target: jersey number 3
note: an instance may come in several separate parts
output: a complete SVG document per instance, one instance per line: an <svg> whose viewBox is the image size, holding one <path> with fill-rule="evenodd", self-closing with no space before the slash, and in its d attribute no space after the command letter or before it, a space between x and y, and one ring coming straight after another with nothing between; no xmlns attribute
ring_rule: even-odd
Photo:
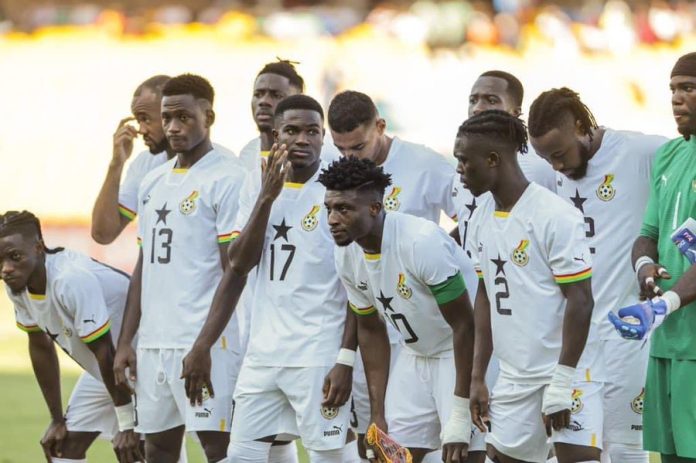
<svg viewBox="0 0 696 463"><path fill-rule="evenodd" d="M155 263L155 257L158 263L163 264L168 264L171 260L171 253L172 249L171 247L173 236L173 230L166 228L160 229L158 234L156 228L152 228L152 233L150 259L150 263ZM162 250L158 253L156 253L156 247L157 236L161 237L162 239L160 243Z"/></svg>

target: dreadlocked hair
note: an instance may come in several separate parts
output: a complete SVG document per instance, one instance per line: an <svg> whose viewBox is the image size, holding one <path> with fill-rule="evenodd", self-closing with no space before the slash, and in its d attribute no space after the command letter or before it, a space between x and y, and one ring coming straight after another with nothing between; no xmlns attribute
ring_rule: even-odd
<svg viewBox="0 0 696 463"><path fill-rule="evenodd" d="M41 242L46 253L53 254L63 251L65 249L61 247L51 249L46 247L42 234L40 222L38 218L30 212L26 211L8 211L4 214L0 215L0 237L3 237L15 234L19 234L25 237L36 236Z"/></svg>
<svg viewBox="0 0 696 463"><path fill-rule="evenodd" d="M383 196L385 189L392 183L390 174L385 173L382 167L376 165L373 161L352 156L341 157L339 160L333 162L319 174L318 180L327 190L338 191L370 189L378 192Z"/></svg>
<svg viewBox="0 0 696 463"><path fill-rule="evenodd" d="M495 143L504 143L510 145L517 151L521 153L527 153L527 132L524 122L519 118L501 110L488 110L473 116L462 123L459 128L457 133L457 137L466 136L476 136L488 139Z"/></svg>
<svg viewBox="0 0 696 463"><path fill-rule="evenodd" d="M592 140L592 136L593 130L599 128L592 113L589 109L581 100L578 93L566 87L548 90L539 95L532 104L530 108L528 124L530 136L535 137L543 136L551 130L560 126L564 121L564 115L569 114L573 117L575 121L579 121L582 132Z"/></svg>
<svg viewBox="0 0 696 463"><path fill-rule="evenodd" d="M304 92L304 80L298 73L295 66L298 62L277 58L279 61L268 63L261 69L257 75L257 77L263 74L275 74L287 78L291 86L296 87L300 92Z"/></svg>

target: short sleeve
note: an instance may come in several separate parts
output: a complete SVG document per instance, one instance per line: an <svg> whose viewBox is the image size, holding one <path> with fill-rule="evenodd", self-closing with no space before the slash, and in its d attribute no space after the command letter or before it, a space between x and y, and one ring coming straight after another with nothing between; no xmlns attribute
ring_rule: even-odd
<svg viewBox="0 0 696 463"><path fill-rule="evenodd" d="M232 231L232 239L236 238L246 225L249 220L259 195L261 186L261 170L259 165L257 167L248 172L245 178L240 192L238 213Z"/></svg>
<svg viewBox="0 0 696 463"><path fill-rule="evenodd" d="M587 239L585 235L585 225L582 216L579 211L564 203L564 208L551 218L546 233L546 243L550 266L557 284L575 283L590 278L592 274L592 267L591 256Z"/></svg>
<svg viewBox="0 0 696 463"><path fill-rule="evenodd" d="M214 199L214 208L217 212L216 219L216 226L218 243L223 244L228 243L234 239L235 225L239 211L240 201L240 192L244 181L242 176L228 176L221 179L216 186L216 193Z"/></svg>
<svg viewBox="0 0 696 463"><path fill-rule="evenodd" d="M657 241L659 237L659 213L660 209L659 198L659 190L661 178L661 171L656 168L659 158L659 152L653 161L653 168L651 173L650 190L648 202L646 207L640 232L640 235Z"/></svg>
<svg viewBox="0 0 696 463"><path fill-rule="evenodd" d="M16 323L17 328L27 333L33 333L42 331L38 324L32 316L25 306L17 301L14 301L14 308Z"/></svg>
<svg viewBox="0 0 696 463"><path fill-rule="evenodd" d="M478 247L478 227L472 225L480 213L477 209L472 215L467 224L467 230L466 245L464 246L470 259L475 272L478 279L482 279L483 275L480 263L480 250Z"/></svg>
<svg viewBox="0 0 696 463"><path fill-rule="evenodd" d="M89 344L99 339L109 332L111 327L111 320L100 282L93 274L85 270L75 271L63 276L56 282L57 290L60 295L60 301L64 309L73 319L74 327L77 334L83 342Z"/></svg>
<svg viewBox="0 0 696 463"><path fill-rule="evenodd" d="M430 168L432 177L429 182L429 187L427 193L431 195L430 201L434 206L443 211L454 220L457 216L457 210L453 196L452 185L452 180L455 175L455 170L440 154L433 151L432 154L435 158Z"/></svg>
<svg viewBox="0 0 696 463"><path fill-rule="evenodd" d="M147 172L147 156L154 156L148 152L141 152L134 160L129 167L122 183L119 188L119 213L124 217L131 221L137 216L138 192L139 186Z"/></svg>
<svg viewBox="0 0 696 463"><path fill-rule="evenodd" d="M347 293L349 305L352 311L358 315L363 316L372 314L376 312L373 302L373 298L366 275L359 275L359 266L364 265L360 262L354 262L349 253L350 251L346 249L335 248L335 262L338 275Z"/></svg>
<svg viewBox="0 0 696 463"><path fill-rule="evenodd" d="M460 272L460 268L459 263L455 255L456 249L456 244L453 239L446 234L442 229L435 225L432 225L419 234L413 245L413 261L417 274L417 278L428 286L433 286L442 284L452 277Z"/></svg>

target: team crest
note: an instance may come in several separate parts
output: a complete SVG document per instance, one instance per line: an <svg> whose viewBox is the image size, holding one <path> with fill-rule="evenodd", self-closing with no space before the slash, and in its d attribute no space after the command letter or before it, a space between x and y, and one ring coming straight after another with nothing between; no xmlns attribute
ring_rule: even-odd
<svg viewBox="0 0 696 463"><path fill-rule="evenodd" d="M210 398L210 394L208 388L205 386L203 386L201 390L201 395L202 401L206 401Z"/></svg>
<svg viewBox="0 0 696 463"><path fill-rule="evenodd" d="M529 260L529 257L526 250L529 245L529 240L521 240L519 244L513 251L511 256L513 263L521 267L526 266Z"/></svg>
<svg viewBox="0 0 696 463"><path fill-rule="evenodd" d="M64 327L64 335L69 338L70 337L72 337L73 333L71 329L68 327Z"/></svg>
<svg viewBox="0 0 696 463"><path fill-rule="evenodd" d="M322 417L328 420L331 420L335 418L338 414L339 409L335 407L330 407L322 406L320 409Z"/></svg>
<svg viewBox="0 0 696 463"><path fill-rule="evenodd" d="M389 194L384 201L384 206L387 211L397 211L400 207L400 200L397 198L401 191L401 187L394 186Z"/></svg>
<svg viewBox="0 0 696 463"><path fill-rule="evenodd" d="M577 414L583 409L584 405L581 398L584 393L578 389L574 389L572 393L572 399L571 410L570 410L572 414Z"/></svg>
<svg viewBox="0 0 696 463"><path fill-rule="evenodd" d="M198 191L194 191L179 204L179 208L180 212L184 215L189 215L195 211L196 207L196 200L199 196Z"/></svg>
<svg viewBox="0 0 696 463"><path fill-rule="evenodd" d="M604 176L604 180L601 184L596 191L597 196L600 200L605 201L609 201L613 199L615 195L616 191L612 184L613 180L615 178L613 174L608 174Z"/></svg>
<svg viewBox="0 0 696 463"><path fill-rule="evenodd" d="M631 409L637 414L641 414L643 413L644 403L644 389L642 389L639 395L632 400L631 403Z"/></svg>
<svg viewBox="0 0 696 463"><path fill-rule="evenodd" d="M319 220L316 216L321 209L319 205L314 205L311 210L302 220L301 227L306 231L312 231L318 226Z"/></svg>
<svg viewBox="0 0 696 463"><path fill-rule="evenodd" d="M405 299L410 299L412 295L412 290L406 284L406 278L404 274L400 272L398 279L397 287L397 291L400 296Z"/></svg>

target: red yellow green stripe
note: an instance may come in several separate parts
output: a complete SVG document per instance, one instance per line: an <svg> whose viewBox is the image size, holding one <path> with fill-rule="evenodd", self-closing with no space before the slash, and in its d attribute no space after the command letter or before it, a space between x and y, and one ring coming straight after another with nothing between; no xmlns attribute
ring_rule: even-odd
<svg viewBox="0 0 696 463"><path fill-rule="evenodd" d="M232 241L237 238L240 234L240 232L239 231L235 231L227 234L218 235L217 239L219 244L223 244L228 243Z"/></svg>
<svg viewBox="0 0 696 463"><path fill-rule="evenodd" d="M263 151L260 151L260 156L263 158L268 158L270 154L270 151L265 150L261 150Z"/></svg>
<svg viewBox="0 0 696 463"><path fill-rule="evenodd" d="M554 275L555 281L560 284L565 284L572 283L584 280L590 278L592 275L592 270L593 269L589 268L582 271L576 273L563 275Z"/></svg>
<svg viewBox="0 0 696 463"><path fill-rule="evenodd" d="M16 322L16 326L21 330L27 333L32 333L41 332L42 330L37 326L39 325L24 325L19 322Z"/></svg>
<svg viewBox="0 0 696 463"><path fill-rule="evenodd" d="M111 326L111 321L109 320L99 328L90 334L85 336L81 336L81 340L85 343L90 343L100 338L106 334L110 330Z"/></svg>
<svg viewBox="0 0 696 463"><path fill-rule="evenodd" d="M119 203L118 209L119 213L124 217L130 221L134 220L137 214L136 212L120 204Z"/></svg>
<svg viewBox="0 0 696 463"><path fill-rule="evenodd" d="M359 308L350 302L349 305L351 309L356 315L363 316L370 315L376 312L376 308L374 306L370 306L365 308Z"/></svg>
<svg viewBox="0 0 696 463"><path fill-rule="evenodd" d="M484 278L483 273L480 268L476 268L475 271L477 278L482 279Z"/></svg>
<svg viewBox="0 0 696 463"><path fill-rule="evenodd" d="M142 247L142 239L141 237L137 237L137 245L138 247Z"/></svg>

